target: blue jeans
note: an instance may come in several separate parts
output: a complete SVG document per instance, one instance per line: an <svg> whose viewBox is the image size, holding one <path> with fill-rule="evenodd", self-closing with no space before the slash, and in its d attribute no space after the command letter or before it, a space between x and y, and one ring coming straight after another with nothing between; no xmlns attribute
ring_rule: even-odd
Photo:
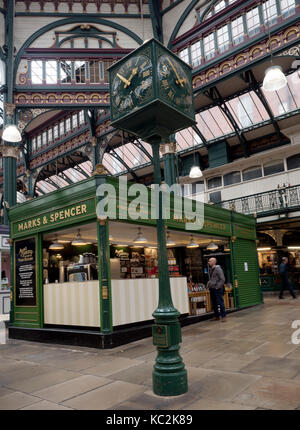
<svg viewBox="0 0 300 430"><path fill-rule="evenodd" d="M296 297L293 287L292 283L291 282L286 275L282 276L281 277L281 285L279 295L279 297L283 297L283 293L284 289L289 289L289 291L292 297Z"/></svg>
<svg viewBox="0 0 300 430"><path fill-rule="evenodd" d="M219 308L218 308L220 305L220 310L221 316L223 319L226 315L226 314L223 296L223 288L216 289L212 288L210 289L210 293L212 305L214 312L215 317L219 318Z"/></svg>

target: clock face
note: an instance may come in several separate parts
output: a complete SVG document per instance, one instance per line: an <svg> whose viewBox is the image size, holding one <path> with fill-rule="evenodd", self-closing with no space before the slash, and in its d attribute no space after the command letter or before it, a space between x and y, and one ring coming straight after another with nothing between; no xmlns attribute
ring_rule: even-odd
<svg viewBox="0 0 300 430"><path fill-rule="evenodd" d="M188 76L188 75L180 63L172 56L166 54L159 56L157 69L161 96L174 107L189 113L193 113L192 89L192 85Z"/></svg>
<svg viewBox="0 0 300 430"><path fill-rule="evenodd" d="M153 93L152 66L151 59L144 55L140 55L131 58L120 66L117 70L112 81L111 88L112 107L117 111L114 115L123 115L128 113L135 108L146 102L151 97Z"/></svg>

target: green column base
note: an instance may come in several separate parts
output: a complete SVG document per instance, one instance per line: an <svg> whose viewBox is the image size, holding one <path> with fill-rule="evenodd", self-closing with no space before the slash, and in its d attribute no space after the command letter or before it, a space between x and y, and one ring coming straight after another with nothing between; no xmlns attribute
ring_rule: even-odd
<svg viewBox="0 0 300 430"><path fill-rule="evenodd" d="M187 373L179 353L180 346L174 346L167 349L158 348L158 354L152 375L153 383L153 391L156 395L165 396L175 396L185 394L188 390L188 384Z"/></svg>

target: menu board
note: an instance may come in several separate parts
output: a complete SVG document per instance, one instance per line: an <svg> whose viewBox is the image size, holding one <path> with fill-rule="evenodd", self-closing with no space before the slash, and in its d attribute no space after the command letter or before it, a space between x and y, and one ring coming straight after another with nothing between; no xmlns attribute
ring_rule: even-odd
<svg viewBox="0 0 300 430"><path fill-rule="evenodd" d="M36 306L36 241L33 237L22 241L17 241L15 245L15 275L16 273L15 282L15 302L16 306Z"/></svg>

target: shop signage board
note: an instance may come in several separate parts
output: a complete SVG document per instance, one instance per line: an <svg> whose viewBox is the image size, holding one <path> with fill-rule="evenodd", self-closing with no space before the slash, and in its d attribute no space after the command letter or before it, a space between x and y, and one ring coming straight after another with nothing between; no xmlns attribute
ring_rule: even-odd
<svg viewBox="0 0 300 430"><path fill-rule="evenodd" d="M15 302L16 306L36 306L36 258L36 241L34 237L26 240L16 241L15 246Z"/></svg>
<svg viewBox="0 0 300 430"><path fill-rule="evenodd" d="M62 207L46 212L37 215L26 219L12 222L12 233L13 237L18 237L23 236L29 233L35 233L66 225L76 222L80 222L90 217L95 215L96 206L94 197L86 200L80 201L67 206Z"/></svg>

